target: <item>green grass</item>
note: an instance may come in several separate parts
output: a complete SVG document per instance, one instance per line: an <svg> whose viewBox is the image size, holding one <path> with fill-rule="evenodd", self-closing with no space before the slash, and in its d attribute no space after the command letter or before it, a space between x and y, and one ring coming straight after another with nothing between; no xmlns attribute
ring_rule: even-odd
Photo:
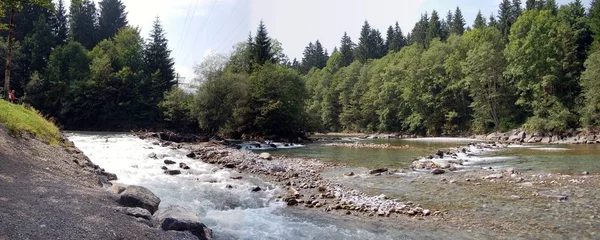
<svg viewBox="0 0 600 240"><path fill-rule="evenodd" d="M47 120L36 110L30 107L28 108L22 105L12 104L4 100L0 100L0 123L4 124L11 134L16 135L21 135L24 133L28 133L40 140L45 141L53 145L60 143L61 136L58 128L52 123Z"/></svg>

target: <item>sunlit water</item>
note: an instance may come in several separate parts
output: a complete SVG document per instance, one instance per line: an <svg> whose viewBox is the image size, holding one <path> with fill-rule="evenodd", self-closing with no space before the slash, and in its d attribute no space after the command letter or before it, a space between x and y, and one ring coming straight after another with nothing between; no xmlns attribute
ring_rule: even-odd
<svg viewBox="0 0 600 240"><path fill-rule="evenodd" d="M71 133L68 138L94 162L106 170L117 174L119 183L139 185L149 188L162 200L160 207L171 205L180 205L198 213L205 224L214 231L215 239L420 239L432 233L402 229L402 227L382 229L377 225L360 225L329 215L287 208L284 204L274 201L276 195L284 191L256 178L246 175L240 180L229 179L233 175L240 175L227 170L220 170L213 165L190 159L185 156L188 152L181 150L174 150L153 145L150 141L141 140L128 134L107 134ZM190 172L175 176L164 175L161 166L166 158L178 163L183 162L192 168ZM257 185L267 191L253 192L249 190ZM158 159L152 159L147 156L152 153L158 154ZM228 189L226 185L231 185L234 189ZM169 167L174 169L178 167L173 165Z"/></svg>
<svg viewBox="0 0 600 240"><path fill-rule="evenodd" d="M474 233L440 227L428 228L410 223L400 226L381 225L376 222L355 221L325 213L297 210L275 201L275 197L285 191L257 178L245 174L241 180L234 180L229 177L241 174L185 157L186 150L174 150L153 145L148 141L126 134L73 133L68 136L92 161L108 171L116 173L120 183L146 186L161 198L161 206L180 205L198 213L205 224L214 231L215 239L429 239L450 238L454 239L477 238ZM488 199L472 195L467 187L455 186L453 190L440 183L438 178L454 176L452 175L432 176L426 173L408 172L389 177L378 177L367 174L366 170L373 167L406 168L419 156L431 155L438 149L446 149L464 146L473 140L466 139L434 139L404 140L393 139L389 140L360 140L369 143L384 143L403 146L408 145L408 149L380 149L333 147L320 144L309 144L300 148L274 150L271 154L317 158L327 161L342 163L349 166L324 173L324 176L341 181L346 185L370 194L383 194L405 201L413 201L429 206L449 207L447 203L462 202L461 208L473 206L473 211L479 211L477 206ZM515 145L505 149L487 152L480 155L460 157L471 160L463 167L467 169L480 169L514 167L527 173L548 172L600 172L599 145ZM165 159L186 163L192 170L181 175L171 176L163 174L162 166ZM496 211L487 210L482 213L500 217L513 211L524 211L510 205L498 204L512 210ZM342 172L355 171L358 175L352 178L344 177ZM258 185L266 191L254 192L249 190ZM158 154L158 159L148 158L151 153ZM226 185L231 185L234 189L228 189ZM169 168L178 168L175 164Z"/></svg>

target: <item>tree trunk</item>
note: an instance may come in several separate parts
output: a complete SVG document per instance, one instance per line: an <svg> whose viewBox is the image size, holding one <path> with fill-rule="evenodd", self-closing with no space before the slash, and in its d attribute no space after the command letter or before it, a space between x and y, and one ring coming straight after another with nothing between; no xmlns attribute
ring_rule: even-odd
<svg viewBox="0 0 600 240"><path fill-rule="evenodd" d="M14 27L14 17L15 9L11 8L10 12L9 31L8 38L7 51L6 60L5 77L5 81L4 85L5 93L7 98L7 100L10 93L10 81L11 65L12 47L13 43Z"/></svg>

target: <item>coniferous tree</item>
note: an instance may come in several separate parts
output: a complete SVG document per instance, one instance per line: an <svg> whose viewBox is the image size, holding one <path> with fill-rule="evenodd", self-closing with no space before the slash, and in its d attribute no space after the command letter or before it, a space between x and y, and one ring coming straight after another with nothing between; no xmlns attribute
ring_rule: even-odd
<svg viewBox="0 0 600 240"><path fill-rule="evenodd" d="M355 58L361 62L362 63L364 63L369 59L370 55L369 38L371 31L370 24L366 21L365 21L362 27L357 47L355 49Z"/></svg>
<svg viewBox="0 0 600 240"><path fill-rule="evenodd" d="M46 21L45 15L40 15L37 22L35 22L33 31L30 37L27 37L25 41L26 45L29 50L31 55L31 59L30 72L40 71L46 67L49 60L49 57L55 45L55 39L52 30Z"/></svg>
<svg viewBox="0 0 600 240"><path fill-rule="evenodd" d="M266 27L263 21L261 20L258 27L257 32L252 45L252 57L253 61L257 64L262 65L273 60L272 49L271 51L272 45L271 39L268 35Z"/></svg>
<svg viewBox="0 0 600 240"><path fill-rule="evenodd" d="M466 23L461 11L459 7L457 7L455 11L455 14L453 18L452 29L452 31L451 32L458 35L462 35L464 33L465 29L464 27Z"/></svg>
<svg viewBox="0 0 600 240"><path fill-rule="evenodd" d="M512 3L512 22L514 23L522 13L523 12L522 8L522 4L521 0L513 0Z"/></svg>
<svg viewBox="0 0 600 240"><path fill-rule="evenodd" d="M174 62L170 55L171 51L168 47L168 40L167 40L159 18L157 17L153 24L153 28L150 33L150 37L144 51L144 61L146 70L152 75L151 79L151 83L149 87L150 95L156 104L161 101L164 93L172 88L176 83L174 80L175 77Z"/></svg>
<svg viewBox="0 0 600 240"><path fill-rule="evenodd" d="M354 60L354 49L355 45L345 31L344 35L341 40L341 44L340 49L342 65L344 67L349 66Z"/></svg>
<svg viewBox="0 0 600 240"><path fill-rule="evenodd" d="M399 25L398 22L396 22L394 31L395 35L395 37L394 41L396 42L395 45L398 48L394 50L398 51L401 50L403 47L407 45L407 42Z"/></svg>
<svg viewBox="0 0 600 240"><path fill-rule="evenodd" d="M482 29L486 27L487 26L486 21L481 12L482 11L478 11L478 13L475 19L473 27L475 29Z"/></svg>
<svg viewBox="0 0 600 240"><path fill-rule="evenodd" d="M421 15L421 19L416 23L411 35L410 34L411 43L415 43L422 47L422 48L426 48L427 46L427 38L429 19L427 13L425 13Z"/></svg>
<svg viewBox="0 0 600 240"><path fill-rule="evenodd" d="M453 17L454 17L453 13L449 10L446 16L446 19L442 21L442 34L441 38L442 40L446 40L450 35L452 33Z"/></svg>
<svg viewBox="0 0 600 240"><path fill-rule="evenodd" d="M489 21L488 26L491 27L497 27L498 29L498 22L493 14L491 14L489 18Z"/></svg>
<svg viewBox="0 0 600 240"><path fill-rule="evenodd" d="M395 33L393 28L390 24L387 31L385 44L387 49L387 52L393 52L396 50Z"/></svg>
<svg viewBox="0 0 600 240"><path fill-rule="evenodd" d="M558 12L558 6L555 0L546 0L543 9L551 11L555 16Z"/></svg>
<svg viewBox="0 0 600 240"><path fill-rule="evenodd" d="M502 0L502 1L499 6L498 15L498 26L503 36L506 41L508 40L508 35L510 34L510 30L512 23L512 5L510 1L508 0Z"/></svg>
<svg viewBox="0 0 600 240"><path fill-rule="evenodd" d="M588 17L589 21L590 29L594 38L597 42L600 41L600 1L598 0L594 0L591 2L591 6L589 10Z"/></svg>
<svg viewBox="0 0 600 240"><path fill-rule="evenodd" d="M321 69L326 66L328 55L327 50L325 50L319 40L318 39L315 43L315 64L317 68Z"/></svg>
<svg viewBox="0 0 600 240"><path fill-rule="evenodd" d="M371 31L369 35L369 59L378 59L386 55L387 51L386 47L385 42L382 37L380 31L376 29L371 29Z"/></svg>
<svg viewBox="0 0 600 240"><path fill-rule="evenodd" d="M527 0L526 3L526 10L533 10L537 8L537 4L536 0Z"/></svg>
<svg viewBox="0 0 600 240"><path fill-rule="evenodd" d="M68 36L68 27L67 29L68 20L66 15L66 11L63 0L59 0L58 4L55 9L54 18L52 29L56 39L55 38L55 43L58 45L62 45L66 43Z"/></svg>
<svg viewBox="0 0 600 240"><path fill-rule="evenodd" d="M119 29L123 28L128 24L127 17L127 13L125 10L125 5L119 0L103 0L99 2L100 11L99 22L99 29L100 39L106 39L114 37L118 33Z"/></svg>
<svg viewBox="0 0 600 240"><path fill-rule="evenodd" d="M74 41L81 43L88 50L93 48L98 42L97 19L96 7L94 2L89 0L71 0L69 23L70 22L69 32L70 30L70 38Z"/></svg>
<svg viewBox="0 0 600 240"><path fill-rule="evenodd" d="M431 15L431 17L429 20L428 28L426 38L426 45L428 46L432 39L441 37L441 24L437 11L434 10Z"/></svg>

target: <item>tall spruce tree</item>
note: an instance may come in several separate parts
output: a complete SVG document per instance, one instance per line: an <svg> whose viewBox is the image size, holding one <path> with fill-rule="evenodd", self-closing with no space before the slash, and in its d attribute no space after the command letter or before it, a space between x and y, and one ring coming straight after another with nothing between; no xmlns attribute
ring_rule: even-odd
<svg viewBox="0 0 600 240"><path fill-rule="evenodd" d="M55 36L55 41L57 45L62 45L66 43L68 36L68 30L67 26L68 22L66 11L63 0L59 0L57 5L55 6L55 10L53 18L54 18L52 29Z"/></svg>
<svg viewBox="0 0 600 240"><path fill-rule="evenodd" d="M98 37L97 14L95 4L93 1L87 0L71 0L70 13L69 21L70 23L69 31L71 40L81 43L85 48L89 50L93 48L98 42Z"/></svg>
<svg viewBox="0 0 600 240"><path fill-rule="evenodd" d="M342 60L342 66L345 67L350 65L354 60L354 51L355 45L347 34L348 33L344 32L344 35L341 40L340 51Z"/></svg>
<svg viewBox="0 0 600 240"><path fill-rule="evenodd" d="M462 35L464 33L465 29L465 27L464 27L466 23L461 11L459 7L457 5L453 19L452 26L452 30L451 32L458 35Z"/></svg>
<svg viewBox="0 0 600 240"><path fill-rule="evenodd" d="M422 14L420 20L416 23L411 35L410 34L411 43L414 43L419 45L420 47L425 48L427 47L427 35L429 22L429 18L426 12L425 14Z"/></svg>
<svg viewBox="0 0 600 240"><path fill-rule="evenodd" d="M473 27L475 29L482 29L486 27L487 26L486 21L481 12L482 11L478 11L478 13L475 19Z"/></svg>
<svg viewBox="0 0 600 240"><path fill-rule="evenodd" d="M156 17L148 40L144 50L144 62L146 70L152 75L152 81L149 87L150 93L154 104L160 102L164 93L172 88L177 83L174 81L175 75L174 66L174 62L170 55L171 51L168 47L168 40L167 40L159 18Z"/></svg>
<svg viewBox="0 0 600 240"><path fill-rule="evenodd" d="M395 39L395 33L393 28L390 24L387 31L385 44L387 49L387 52L392 52L396 51L396 42L394 41Z"/></svg>
<svg viewBox="0 0 600 240"><path fill-rule="evenodd" d="M446 19L442 21L442 28L441 39L444 40L445 40L451 35L452 31L453 18L454 16L452 12L452 11L449 10L446 16Z"/></svg>
<svg viewBox="0 0 600 240"><path fill-rule="evenodd" d="M594 0L591 2L591 6L589 10L588 16L590 28L591 31L595 41L600 43L600 1L598 0Z"/></svg>
<svg viewBox="0 0 600 240"><path fill-rule="evenodd" d="M498 28L498 22L493 14L491 14L489 18L489 21L488 26L490 27L494 27Z"/></svg>
<svg viewBox="0 0 600 240"><path fill-rule="evenodd" d="M99 2L100 12L99 21L99 29L100 39L108 39L114 37L118 33L119 29L123 28L128 24L127 17L127 13L125 10L125 5L119 0L103 0Z"/></svg>
<svg viewBox="0 0 600 240"><path fill-rule="evenodd" d="M527 0L526 3L526 10L533 10L537 8L537 4L536 0Z"/></svg>
<svg viewBox="0 0 600 240"><path fill-rule="evenodd" d="M371 29L371 31L369 35L369 53L370 51L369 59L377 59L381 58L386 55L387 51L385 44L385 42L382 37L380 31L376 29Z"/></svg>
<svg viewBox="0 0 600 240"><path fill-rule="evenodd" d="M395 33L395 37L394 39L396 48L395 51L399 51L400 50L405 46L407 45L407 42L399 25L397 21L395 24L394 33Z"/></svg>
<svg viewBox="0 0 600 240"><path fill-rule="evenodd" d="M431 15L431 17L429 20L428 28L426 38L426 45L428 46L432 39L441 37L441 24L437 11L434 10Z"/></svg>
<svg viewBox="0 0 600 240"><path fill-rule="evenodd" d="M268 34L266 27L263 21L261 20L257 29L257 31L252 47L252 58L256 64L262 65L273 60L272 49L272 44L271 39Z"/></svg>
<svg viewBox="0 0 600 240"><path fill-rule="evenodd" d="M361 29L359 40L357 47L355 49L355 58L361 62L361 63L365 63L369 58L371 53L370 54L369 38L371 30L370 24L366 21L365 21Z"/></svg>
<svg viewBox="0 0 600 240"><path fill-rule="evenodd" d="M518 18L522 13L523 12L522 8L522 4L521 0L513 0L512 3L512 17L511 22L514 24Z"/></svg>
<svg viewBox="0 0 600 240"><path fill-rule="evenodd" d="M508 42L508 37L510 33L510 29L512 24L512 5L510 1L508 0L502 0L502 1L499 6L498 15L498 26L506 42L507 40Z"/></svg>

